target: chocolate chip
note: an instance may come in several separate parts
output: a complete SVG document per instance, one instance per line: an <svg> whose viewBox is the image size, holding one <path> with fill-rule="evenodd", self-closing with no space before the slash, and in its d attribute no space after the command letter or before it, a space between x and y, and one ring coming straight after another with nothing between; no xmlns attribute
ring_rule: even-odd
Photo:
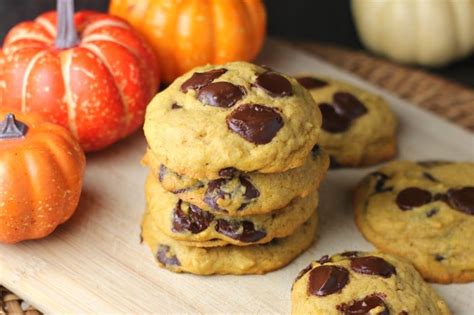
<svg viewBox="0 0 474 315"><path fill-rule="evenodd" d="M411 210L412 208L419 207L432 201L432 196L430 192L423 189L418 188L414 187L409 187L399 192L396 199L396 203L401 210Z"/></svg>
<svg viewBox="0 0 474 315"><path fill-rule="evenodd" d="M311 155L313 159L316 159L319 155L321 152L320 146L319 145L315 145L315 147L314 145L311 151Z"/></svg>
<svg viewBox="0 0 474 315"><path fill-rule="evenodd" d="M255 85L262 88L270 95L276 97L283 97L292 95L292 88L291 84L288 79L281 75L272 71L268 71L261 74L256 78Z"/></svg>
<svg viewBox="0 0 474 315"><path fill-rule="evenodd" d="M229 168L220 169L218 173L220 177L226 178L230 178L234 177L238 174L238 170L236 168L232 167L227 167Z"/></svg>
<svg viewBox="0 0 474 315"><path fill-rule="evenodd" d="M353 95L349 93L345 92L337 92L333 95L334 109L338 114L343 116L350 120L353 120L367 113L367 109L361 101Z"/></svg>
<svg viewBox="0 0 474 315"><path fill-rule="evenodd" d="M194 234L200 233L201 232L208 228L214 217L211 213L205 211L194 205L190 204L187 213L182 209L183 205L183 201L179 200L174 210L173 215L172 221L173 225L173 231L178 232L188 231Z"/></svg>
<svg viewBox="0 0 474 315"><path fill-rule="evenodd" d="M423 172L423 177L424 177L430 181L435 182L439 182L434 176L427 172Z"/></svg>
<svg viewBox="0 0 474 315"><path fill-rule="evenodd" d="M180 109L183 107L177 104L178 103L173 103L171 106L172 111L173 110Z"/></svg>
<svg viewBox="0 0 474 315"><path fill-rule="evenodd" d="M436 254L435 256L435 260L439 262L443 261L445 258L445 257L439 254Z"/></svg>
<svg viewBox="0 0 474 315"><path fill-rule="evenodd" d="M346 257L352 258L357 257L359 256L360 252L356 251L347 251L342 253L339 255Z"/></svg>
<svg viewBox="0 0 474 315"><path fill-rule="evenodd" d="M390 276L396 273L395 267L383 259L379 257L371 256L366 256L362 257L358 257L351 260L351 268L355 271L362 274L377 275L386 278L392 277Z"/></svg>
<svg viewBox="0 0 474 315"><path fill-rule="evenodd" d="M346 131L350 125L350 120L343 116L339 114L335 111L334 107L327 103L320 103L319 106L322 116L322 129L328 132L333 133L338 133Z"/></svg>
<svg viewBox="0 0 474 315"><path fill-rule="evenodd" d="M439 212L439 209L435 208L430 209L427 213L426 211L426 216L429 218L433 217L435 215Z"/></svg>
<svg viewBox="0 0 474 315"><path fill-rule="evenodd" d="M447 192L448 202L451 207L460 211L466 213L470 215L474 215L474 187L466 187L458 189L451 189Z"/></svg>
<svg viewBox="0 0 474 315"><path fill-rule="evenodd" d="M297 80L301 85L307 89L315 89L324 87L328 85L328 82L312 77L299 77L301 78L297 78Z"/></svg>
<svg viewBox="0 0 474 315"><path fill-rule="evenodd" d="M312 269L309 275L308 292L313 295L318 296L326 296L335 293L340 292L347 284L349 280L349 272L344 268L339 266L329 265L323 265Z"/></svg>
<svg viewBox="0 0 474 315"><path fill-rule="evenodd" d="M167 167L162 164L161 163L159 170L159 172L158 177L160 182L162 182L163 181L165 176L166 176L167 170L168 170Z"/></svg>
<svg viewBox="0 0 474 315"><path fill-rule="evenodd" d="M338 305L337 308L339 310L345 315L362 315L373 314L369 311L380 307L384 309L377 313L377 315L388 315L390 314L388 309L382 298L376 294L375 294L364 297L362 300L353 301L350 305L346 304Z"/></svg>
<svg viewBox="0 0 474 315"><path fill-rule="evenodd" d="M226 69L214 69L216 70L212 70L205 72L200 73L196 72L187 80L181 85L181 91L185 93L190 89L199 89L209 84L227 71Z"/></svg>
<svg viewBox="0 0 474 315"><path fill-rule="evenodd" d="M330 155L329 158L330 156L330 163L329 168L332 169L338 169L343 167L343 165L338 162L334 156Z"/></svg>
<svg viewBox="0 0 474 315"><path fill-rule="evenodd" d="M263 105L255 104L244 104L236 108L226 119L228 128L250 142L257 144L265 144L270 142L275 137L277 133L284 125L282 116L274 109Z"/></svg>
<svg viewBox="0 0 474 315"><path fill-rule="evenodd" d="M228 82L215 82L207 85L201 88L198 93L197 97L203 104L211 106L225 108L229 108L233 106L237 102L242 99L245 94L245 92L242 87L232 84Z"/></svg>
<svg viewBox="0 0 474 315"><path fill-rule="evenodd" d="M242 210L252 201L260 196L260 192L255 188L248 178L244 175L241 175L237 178L234 177L230 178L221 178L209 181L207 189L204 198L204 202L210 207L215 210L222 211L226 211L226 209L222 209L219 205L219 200L225 200L236 199L239 194L243 197L243 201L238 210ZM238 181L238 185L235 185L235 181Z"/></svg>
<svg viewBox="0 0 474 315"><path fill-rule="evenodd" d="M156 256L158 261L162 263L163 265L168 266L180 266L180 263L178 259L175 255L170 255L170 247L166 245L159 245Z"/></svg>
<svg viewBox="0 0 474 315"><path fill-rule="evenodd" d="M408 315L410 314L406 311L402 311L398 314L401 315Z"/></svg>
<svg viewBox="0 0 474 315"><path fill-rule="evenodd" d="M449 202L447 194L443 193L436 193L433 198L433 201L440 201L448 203Z"/></svg>
<svg viewBox="0 0 474 315"><path fill-rule="evenodd" d="M381 193L394 190L393 189L393 187L384 187L387 181L390 179L389 176L383 173L379 172L374 172L370 175L376 178L375 189L375 193Z"/></svg>
<svg viewBox="0 0 474 315"><path fill-rule="evenodd" d="M215 228L217 232L227 236L233 239L238 240L249 243L258 241L266 236L266 232L262 231L256 230L253 222L249 221L236 221L230 222L223 219L218 219Z"/></svg>
<svg viewBox="0 0 474 315"><path fill-rule="evenodd" d="M331 261L330 257L327 255L322 256L319 260L316 261L321 264L321 265Z"/></svg>
<svg viewBox="0 0 474 315"><path fill-rule="evenodd" d="M308 265L299 272L293 283L294 283L303 277L306 273L312 269L312 264L310 264Z"/></svg>

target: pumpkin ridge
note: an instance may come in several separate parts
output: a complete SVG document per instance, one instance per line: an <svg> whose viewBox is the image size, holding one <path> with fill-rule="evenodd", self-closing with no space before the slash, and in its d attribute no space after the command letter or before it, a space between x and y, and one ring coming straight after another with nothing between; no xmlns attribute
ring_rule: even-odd
<svg viewBox="0 0 474 315"><path fill-rule="evenodd" d="M33 68L40 58L41 58L46 55L46 51L44 49L43 51L39 51L29 62L25 70L25 72L23 78L21 97L21 111L26 113L27 109L26 105L27 91L29 78Z"/></svg>
<svg viewBox="0 0 474 315"><path fill-rule="evenodd" d="M45 31L50 34L52 38L55 38L57 33L56 28L51 21L47 19L42 16L41 16L34 20L38 25L42 26Z"/></svg>
<svg viewBox="0 0 474 315"><path fill-rule="evenodd" d="M124 136L130 126L131 118L131 114L127 103L124 94L124 92L121 87L117 82L116 78L113 74L111 67L108 61L102 53L100 47L92 43L88 43L84 45L81 45L81 47L86 49L92 53L103 63L109 74L119 94L120 100L122 105L123 111L125 114L123 118L124 127L121 136Z"/></svg>
<svg viewBox="0 0 474 315"><path fill-rule="evenodd" d="M124 22L112 19L105 19L103 20L98 20L93 22L85 27L85 29L81 32L82 36L86 37L87 36L91 33L93 33L96 29L109 26L112 27L118 27L123 29L130 30L130 28L128 24Z"/></svg>
<svg viewBox="0 0 474 315"><path fill-rule="evenodd" d="M62 75L63 77L65 94L64 95L64 99L67 106L68 126L71 132L76 139L79 139L78 131L76 121L76 109L77 105L74 101L72 94L70 83L70 75L72 59L72 50L64 50L60 55L60 62Z"/></svg>

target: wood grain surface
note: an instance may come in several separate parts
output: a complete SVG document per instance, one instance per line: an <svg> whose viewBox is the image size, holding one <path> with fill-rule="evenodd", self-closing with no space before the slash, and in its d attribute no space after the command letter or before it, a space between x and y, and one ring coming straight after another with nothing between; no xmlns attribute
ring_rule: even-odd
<svg viewBox="0 0 474 315"><path fill-rule="evenodd" d="M290 309L290 288L295 275L310 261L324 255L346 250L372 250L372 246L364 240L353 223L350 202L350 192L356 183L374 168L331 171L322 186L320 195L318 241L305 253L287 267L263 276L213 276L203 277L186 274L175 274L157 267L152 254L139 240L139 224L144 208L144 183L147 172L139 163L147 145L140 132L107 150L89 155L83 195L77 212L71 220L46 239L26 242L15 245L0 245L0 282L46 313L142 313L146 312L165 313L219 313L288 314ZM416 159L474 160L474 139L471 133L432 114L408 103L324 62L277 41L268 41L258 63L264 63L278 70L293 74L312 72L345 80L382 95L387 99L400 121L399 140L399 158ZM461 285L435 285L436 289L446 300L456 314L470 314L474 308L474 283Z"/></svg>

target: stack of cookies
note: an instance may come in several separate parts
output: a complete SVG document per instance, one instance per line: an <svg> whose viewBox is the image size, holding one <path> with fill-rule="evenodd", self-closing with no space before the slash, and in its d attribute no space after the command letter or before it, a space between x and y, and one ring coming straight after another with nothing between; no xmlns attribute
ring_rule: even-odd
<svg viewBox="0 0 474 315"><path fill-rule="evenodd" d="M321 122L321 114L308 91L294 79L268 69L243 62L235 62L219 66L206 66L195 69L179 78L165 90L156 96L148 107L144 129L149 146L143 162L152 170L146 182L147 209L142 222L142 237L154 253L159 264L172 271L200 274L239 274L264 273L284 266L310 246L314 239L317 221L318 188L327 171L330 159L317 145Z"/></svg>

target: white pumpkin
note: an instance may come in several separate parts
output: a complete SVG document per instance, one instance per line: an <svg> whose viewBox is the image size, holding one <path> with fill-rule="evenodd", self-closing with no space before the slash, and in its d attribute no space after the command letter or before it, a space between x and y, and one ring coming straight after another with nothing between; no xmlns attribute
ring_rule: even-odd
<svg viewBox="0 0 474 315"><path fill-rule="evenodd" d="M352 0L352 11L356 26L361 40L367 48L377 53L398 61L406 63L414 63L427 66L441 66L466 56L474 51L474 0Z"/></svg>

